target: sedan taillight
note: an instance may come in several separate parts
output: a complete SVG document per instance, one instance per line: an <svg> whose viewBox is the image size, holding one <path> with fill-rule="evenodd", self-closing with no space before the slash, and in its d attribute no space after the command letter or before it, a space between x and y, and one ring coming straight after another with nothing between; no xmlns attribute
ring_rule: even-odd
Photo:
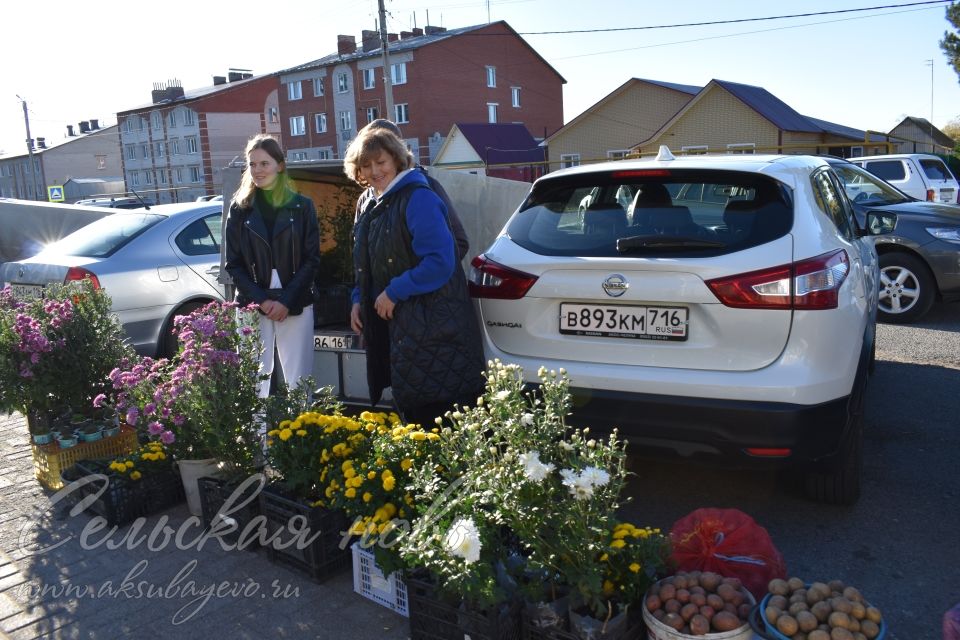
<svg viewBox="0 0 960 640"><path fill-rule="evenodd" d="M469 280L469 291L472 298L500 299L521 299L536 281L538 277L503 266L490 260L483 254L475 257L471 262L471 268Z"/></svg>
<svg viewBox="0 0 960 640"><path fill-rule="evenodd" d="M81 281L88 278L92 283L94 289L100 289L101 287L97 276L90 271L80 267L73 266L69 268L64 279L64 284L73 281Z"/></svg>
<svg viewBox="0 0 960 640"><path fill-rule="evenodd" d="M839 301L839 290L849 271L849 261L845 250L839 249L832 252L801 261L768 269L709 280L705 283L724 305L736 308L813 310L837 308Z"/></svg>

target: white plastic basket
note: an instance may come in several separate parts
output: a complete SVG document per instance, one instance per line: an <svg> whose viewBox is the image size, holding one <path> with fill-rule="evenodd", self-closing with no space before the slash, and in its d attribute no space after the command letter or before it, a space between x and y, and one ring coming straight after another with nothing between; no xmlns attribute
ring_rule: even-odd
<svg viewBox="0 0 960 640"><path fill-rule="evenodd" d="M406 585L401 577L400 572L395 572L386 577L376 564L373 552L361 548L357 542L352 545L353 577L354 591L364 597L390 609L405 617L409 617L407 590Z"/></svg>

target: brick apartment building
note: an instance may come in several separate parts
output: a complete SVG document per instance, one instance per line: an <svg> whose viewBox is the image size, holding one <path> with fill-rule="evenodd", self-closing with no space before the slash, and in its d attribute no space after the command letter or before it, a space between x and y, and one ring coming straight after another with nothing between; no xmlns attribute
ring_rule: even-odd
<svg viewBox="0 0 960 640"><path fill-rule="evenodd" d="M376 118L389 118L401 127L405 140L421 163L430 164L454 123L523 123L539 142L563 125L562 86L566 81L503 20L498 22L449 30L431 26L388 36L394 113L386 113L381 43L377 31L363 31L359 47L354 36L339 35L337 53L280 72L279 108L282 139L290 160L340 159L357 130Z"/></svg>
<svg viewBox="0 0 960 640"><path fill-rule="evenodd" d="M222 169L242 154L248 138L260 131L280 135L278 100L278 79L275 73L256 77L247 71L231 70L227 76L214 76L212 86L186 92L177 80L155 85L150 104L117 113L126 187L155 202L182 202L195 200L198 196L222 193Z"/></svg>

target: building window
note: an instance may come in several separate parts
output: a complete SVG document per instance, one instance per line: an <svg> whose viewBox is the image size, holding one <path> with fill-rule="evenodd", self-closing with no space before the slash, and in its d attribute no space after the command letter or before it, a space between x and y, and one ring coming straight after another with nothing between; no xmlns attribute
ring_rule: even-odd
<svg viewBox="0 0 960 640"><path fill-rule="evenodd" d="M498 103L487 103L488 119L488 123L498 123Z"/></svg>
<svg viewBox="0 0 960 640"><path fill-rule="evenodd" d="M302 86L301 81L292 81L288 83L288 100L298 100L302 99Z"/></svg>
<svg viewBox="0 0 960 640"><path fill-rule="evenodd" d="M521 108L521 101L520 97L521 87L511 87L511 101L512 107L517 108Z"/></svg>
<svg viewBox="0 0 960 640"><path fill-rule="evenodd" d="M137 128L142 131L144 128L144 119L140 117L137 117Z"/></svg>
<svg viewBox="0 0 960 640"><path fill-rule="evenodd" d="M736 143L734 144L727 144L727 150L728 154L754 154L755 150L755 143Z"/></svg>
<svg viewBox="0 0 960 640"><path fill-rule="evenodd" d="M106 169L106 155L95 155L96 162L98 170L102 170Z"/></svg>
<svg viewBox="0 0 960 640"><path fill-rule="evenodd" d="M561 162L561 168L575 167L580 165L580 154L561 154L560 158Z"/></svg>
<svg viewBox="0 0 960 640"><path fill-rule="evenodd" d="M327 118L325 113L316 113L315 116L315 133L325 133L327 130Z"/></svg>
<svg viewBox="0 0 960 640"><path fill-rule="evenodd" d="M487 87L492 88L496 88L496 68L493 66L486 66L486 79Z"/></svg>
<svg viewBox="0 0 960 640"><path fill-rule="evenodd" d="M131 173L131 181L134 186L139 186L140 184L140 179L139 172L135 171L134 171L132 172Z"/></svg>
<svg viewBox="0 0 960 640"><path fill-rule="evenodd" d="M324 160L328 160L332 159L331 155L331 151L329 148L319 149L319 159Z"/></svg>
<svg viewBox="0 0 960 640"><path fill-rule="evenodd" d="M174 170L174 174L175 182L179 184L184 182L183 181L183 169L181 168L177 168Z"/></svg>
<svg viewBox="0 0 960 640"><path fill-rule="evenodd" d="M340 111L339 114L340 130L345 132L352 130L352 115L350 111Z"/></svg>
<svg viewBox="0 0 960 640"><path fill-rule="evenodd" d="M303 161L307 160L307 152L303 151L296 151L291 154L291 161Z"/></svg>
<svg viewBox="0 0 960 640"><path fill-rule="evenodd" d="M128 144L125 148L126 148L126 156L128 160L136 160L137 156L136 150L136 146L132 144Z"/></svg>
<svg viewBox="0 0 960 640"><path fill-rule="evenodd" d="M320 76L312 79L314 97L320 97L324 96L324 91L323 80Z"/></svg>
<svg viewBox="0 0 960 640"><path fill-rule="evenodd" d="M375 88L375 69L362 69L363 87L365 89L371 89Z"/></svg>
<svg viewBox="0 0 960 640"><path fill-rule="evenodd" d="M198 153L198 140L195 136L186 138L187 149L187 153L190 154Z"/></svg>
<svg viewBox="0 0 960 640"><path fill-rule="evenodd" d="M849 157L862 157L864 154L864 148L861 146L854 146L850 148Z"/></svg>
<svg viewBox="0 0 960 640"><path fill-rule="evenodd" d="M305 135L305 120L304 116L295 116L289 118L290 132L292 136L298 136Z"/></svg>
<svg viewBox="0 0 960 640"><path fill-rule="evenodd" d="M268 122L275 124L279 122L279 116L277 107L269 107L268 112Z"/></svg>
<svg viewBox="0 0 960 640"><path fill-rule="evenodd" d="M366 110L366 117L368 123L372 122L379 117L378 108L376 107L368 107Z"/></svg>
<svg viewBox="0 0 960 640"><path fill-rule="evenodd" d="M167 122L168 128L176 127L176 114L174 110L170 110L167 115Z"/></svg>
<svg viewBox="0 0 960 640"><path fill-rule="evenodd" d="M200 167L196 166L192 166L190 169L191 182L198 183L202 181L202 171Z"/></svg>
<svg viewBox="0 0 960 640"><path fill-rule="evenodd" d="M148 159L150 154L149 149L149 145L145 143L141 145L141 155L142 159Z"/></svg>
<svg viewBox="0 0 960 640"><path fill-rule="evenodd" d="M170 141L170 155L178 155L181 153L180 146L180 139L174 139Z"/></svg>
<svg viewBox="0 0 960 640"><path fill-rule="evenodd" d="M345 93L349 91L349 81L347 73L339 73L337 76L337 93Z"/></svg>
<svg viewBox="0 0 960 640"><path fill-rule="evenodd" d="M153 172L148 170L144 172L144 183L147 185L152 185L153 183Z"/></svg>
<svg viewBox="0 0 960 640"><path fill-rule="evenodd" d="M619 150L607 150L607 158L610 160L618 160L626 158L631 153L630 150L623 149Z"/></svg>
<svg viewBox="0 0 960 640"><path fill-rule="evenodd" d="M158 184L162 185L166 185L168 182L167 172L162 170L157 173Z"/></svg>
<svg viewBox="0 0 960 640"><path fill-rule="evenodd" d="M682 153L686 155L705 155L708 153L708 149L707 145L692 145L690 146L682 146L681 149Z"/></svg>
<svg viewBox="0 0 960 640"><path fill-rule="evenodd" d="M194 125L196 121L195 117L195 113L189 108L185 108L183 111L183 121L185 126L190 126Z"/></svg>
<svg viewBox="0 0 960 640"><path fill-rule="evenodd" d="M133 132L134 128L133 125L135 120L131 117L129 117L124 120L124 130L127 132Z"/></svg>
<svg viewBox="0 0 960 640"><path fill-rule="evenodd" d="M155 153L156 157L161 158L165 156L165 146L163 141L159 141L155 143Z"/></svg>
<svg viewBox="0 0 960 640"><path fill-rule="evenodd" d="M406 62L396 63L391 65L391 83L394 85L407 84Z"/></svg>
<svg viewBox="0 0 960 640"><path fill-rule="evenodd" d="M150 116L151 120L151 127L154 129L162 129L162 114L158 111L153 111Z"/></svg>
<svg viewBox="0 0 960 640"><path fill-rule="evenodd" d="M399 124L402 123L409 123L409 107L407 103L403 103L395 105L395 122Z"/></svg>

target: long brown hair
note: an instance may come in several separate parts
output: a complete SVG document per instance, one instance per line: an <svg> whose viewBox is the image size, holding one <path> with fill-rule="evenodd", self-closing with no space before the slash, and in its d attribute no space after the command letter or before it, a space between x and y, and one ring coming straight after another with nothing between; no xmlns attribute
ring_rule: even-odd
<svg viewBox="0 0 960 640"><path fill-rule="evenodd" d="M273 137L267 134L259 134L249 139L244 152L247 163L239 186L233 196L233 201L243 208L251 206L255 196L257 188L253 180L249 164L249 157L254 150L261 149L279 164L279 170L274 187L270 190L274 207L280 207L290 200L295 192L293 183L286 172L285 155L279 142Z"/></svg>

